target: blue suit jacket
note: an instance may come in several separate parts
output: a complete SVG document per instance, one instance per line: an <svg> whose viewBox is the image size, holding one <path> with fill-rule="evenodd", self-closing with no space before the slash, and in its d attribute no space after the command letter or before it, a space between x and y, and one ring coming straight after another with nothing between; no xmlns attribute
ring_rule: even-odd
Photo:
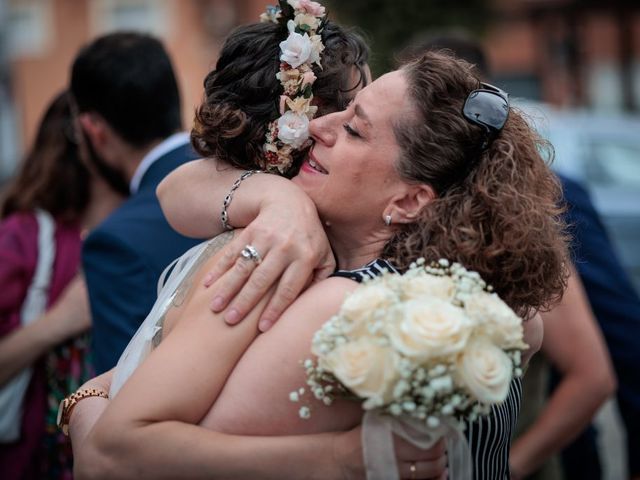
<svg viewBox="0 0 640 480"><path fill-rule="evenodd" d="M131 338L148 313L155 302L159 275L169 263L200 241L187 238L174 231L167 222L160 208L155 192L157 185L170 171L196 157L188 144L173 150L156 160L142 178L138 191L129 198L89 235L83 246L82 261L89 295L93 326L93 359L97 374L113 367Z"/></svg>
<svg viewBox="0 0 640 480"><path fill-rule="evenodd" d="M627 436L630 470L636 475L640 473L640 458L637 454L640 450L640 299L622 266L586 190L577 183L565 177L561 177L567 208L566 219L570 227L573 238L572 246L575 263L593 311L604 335L618 379L619 385L617 395L620 412L627 430ZM584 454L576 454L577 463L585 464Z"/></svg>

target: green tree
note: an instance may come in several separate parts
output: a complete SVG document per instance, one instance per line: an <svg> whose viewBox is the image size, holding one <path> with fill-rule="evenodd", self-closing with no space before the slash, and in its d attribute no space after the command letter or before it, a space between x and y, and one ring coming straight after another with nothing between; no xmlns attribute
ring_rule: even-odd
<svg viewBox="0 0 640 480"><path fill-rule="evenodd" d="M371 65L374 76L379 75L393 68L393 55L406 45L420 33L451 28L461 28L479 36L484 30L490 17L489 0L325 0L325 4L328 8L331 17L344 24L360 27L368 37L373 53Z"/></svg>

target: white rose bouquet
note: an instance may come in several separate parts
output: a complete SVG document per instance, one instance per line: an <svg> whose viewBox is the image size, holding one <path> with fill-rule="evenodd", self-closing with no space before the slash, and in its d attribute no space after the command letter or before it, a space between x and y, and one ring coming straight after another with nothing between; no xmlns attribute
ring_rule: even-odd
<svg viewBox="0 0 640 480"><path fill-rule="evenodd" d="M392 458L392 430L423 448L428 448L444 436L448 442L450 474L454 478L471 478L470 454L464 435L465 423L489 412L492 405L505 401L513 377L523 374L520 367L521 351L528 347L524 342L522 320L485 283L476 272L469 271L460 265L443 260L429 266L421 258L403 275L389 273L366 282L346 298L339 313L326 322L313 338L312 351L318 361L304 361L309 390L327 406L338 396L354 396L362 400L365 412L363 436L369 479L397 479L395 462L389 463ZM304 406L299 410L302 417L310 416L310 407ZM299 401L302 390L291 394L291 400Z"/></svg>

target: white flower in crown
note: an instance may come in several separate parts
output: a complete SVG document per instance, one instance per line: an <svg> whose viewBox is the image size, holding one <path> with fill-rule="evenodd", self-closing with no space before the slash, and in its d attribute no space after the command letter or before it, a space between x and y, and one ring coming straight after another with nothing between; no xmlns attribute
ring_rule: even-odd
<svg viewBox="0 0 640 480"><path fill-rule="evenodd" d="M297 149L303 146L309 137L309 118L304 114L298 114L292 111L287 111L277 120L278 132L278 138L285 144Z"/></svg>
<svg viewBox="0 0 640 480"><path fill-rule="evenodd" d="M313 98L312 86L316 79L311 64L316 63L321 67L320 55L324 48L319 31L324 23L325 8L318 3L310 0L286 0L287 6L283 0L278 2L283 8L274 7L279 13L277 19L272 7L268 7L265 18L287 26L288 38L280 44L280 70L276 75L284 90L279 103L280 118L271 122L267 130L264 149L265 157L265 167L267 171L283 173L293 164L293 155L296 149L308 147L308 123L317 111L317 107L311 105Z"/></svg>
<svg viewBox="0 0 640 480"><path fill-rule="evenodd" d="M295 32L295 25L292 20L289 20L288 25L290 34L287 39L279 44L281 51L280 60L296 68L308 61L312 52L312 44L308 34L300 34Z"/></svg>

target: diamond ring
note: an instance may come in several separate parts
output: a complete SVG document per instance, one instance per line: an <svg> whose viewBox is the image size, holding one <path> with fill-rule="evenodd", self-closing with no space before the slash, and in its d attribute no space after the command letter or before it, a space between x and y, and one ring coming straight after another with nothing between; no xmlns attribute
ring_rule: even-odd
<svg viewBox="0 0 640 480"><path fill-rule="evenodd" d="M254 246L247 244L240 253L241 257L247 260L251 260L257 264L261 264L262 258Z"/></svg>

